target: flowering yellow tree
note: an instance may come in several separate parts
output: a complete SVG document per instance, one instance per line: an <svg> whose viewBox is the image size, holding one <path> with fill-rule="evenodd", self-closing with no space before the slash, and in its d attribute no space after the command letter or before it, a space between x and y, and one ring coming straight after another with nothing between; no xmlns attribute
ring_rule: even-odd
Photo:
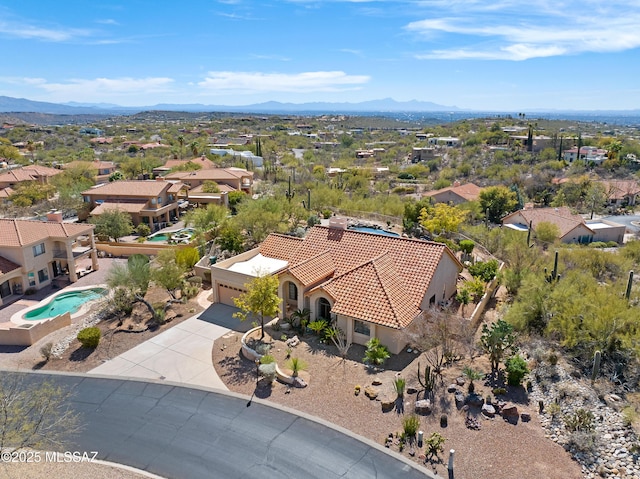
<svg viewBox="0 0 640 479"><path fill-rule="evenodd" d="M456 232L467 216L468 212L463 210L456 206L451 206L444 203L438 203L431 209L422 208L420 215L419 224L432 233L438 235L445 233L449 233Z"/></svg>

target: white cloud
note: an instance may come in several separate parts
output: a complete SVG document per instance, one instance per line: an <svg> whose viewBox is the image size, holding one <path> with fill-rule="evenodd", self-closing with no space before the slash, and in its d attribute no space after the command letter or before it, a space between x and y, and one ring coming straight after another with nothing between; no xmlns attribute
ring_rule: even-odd
<svg viewBox="0 0 640 479"><path fill-rule="evenodd" d="M174 80L170 78L159 77L143 78L130 78L126 77L118 78L72 79L65 82L51 82L41 78L27 78L6 77L0 78L0 82L13 85L27 84L36 90L41 90L44 94L36 96L47 101L83 101L94 102L97 98L101 101L123 102L130 103L150 94L171 93Z"/></svg>
<svg viewBox="0 0 640 479"><path fill-rule="evenodd" d="M597 0L569 0L552 3L545 1L538 2L534 5L524 0L505 0L497 2L488 2L479 0L446 2L439 0L426 0L418 3L423 7L432 7L430 18L410 23L405 26L406 30L427 41L443 35L445 40L457 46L447 49L434 49L415 56L424 59L496 59L517 61L532 58L576 54L587 52L616 52L640 47L640 5L637 1L612 0L608 2Z"/></svg>
<svg viewBox="0 0 640 479"><path fill-rule="evenodd" d="M349 75L340 71L330 71L308 72L290 74L286 73L278 73L213 71L208 73L205 79L197 84L211 93L217 92L226 93L231 92L249 94L263 92L335 92L353 89L369 81L370 77L363 75Z"/></svg>
<svg viewBox="0 0 640 479"><path fill-rule="evenodd" d="M12 37L26 39L32 39L44 41L59 42L71 40L78 37L85 37L91 34L88 30L78 29L50 29L22 23L18 22L0 22L0 34Z"/></svg>

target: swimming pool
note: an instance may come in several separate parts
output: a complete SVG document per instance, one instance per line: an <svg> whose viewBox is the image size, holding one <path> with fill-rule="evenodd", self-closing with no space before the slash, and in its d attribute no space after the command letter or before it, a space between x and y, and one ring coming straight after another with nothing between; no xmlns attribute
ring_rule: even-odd
<svg viewBox="0 0 640 479"><path fill-rule="evenodd" d="M56 295L50 299L47 303L29 311L23 315L23 319L29 321L34 321L41 320L57 316L68 312L72 314L76 313L84 304L101 298L107 295L109 291L105 288L96 287L87 289L65 292Z"/></svg>
<svg viewBox="0 0 640 479"><path fill-rule="evenodd" d="M171 239L175 241L182 240L189 240L195 231L193 228L185 228L175 231L170 232L158 233L147 237L147 241L154 242L167 241Z"/></svg>
<svg viewBox="0 0 640 479"><path fill-rule="evenodd" d="M394 232L384 230L371 227L354 226L347 228L350 230L371 233L376 234L396 237L400 236L400 235Z"/></svg>

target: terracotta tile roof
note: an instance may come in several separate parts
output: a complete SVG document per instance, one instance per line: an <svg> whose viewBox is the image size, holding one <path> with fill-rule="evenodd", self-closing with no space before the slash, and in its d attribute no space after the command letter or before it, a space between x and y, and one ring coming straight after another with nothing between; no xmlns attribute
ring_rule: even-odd
<svg viewBox="0 0 640 479"><path fill-rule="evenodd" d="M5 219L0 219L0 247L15 247L22 246L44 241L49 238L63 238L76 237L85 234L90 234L95 226L88 224L46 222L27 220Z"/></svg>
<svg viewBox="0 0 640 479"><path fill-rule="evenodd" d="M473 201L478 199L482 188L472 183L467 183L467 184L456 186L452 186L448 187L438 190L427 192L423 195L431 197L439 195L444 193L449 192L453 193L468 201Z"/></svg>
<svg viewBox="0 0 640 479"><path fill-rule="evenodd" d="M253 172L238 168L211 168L209 169L203 169L190 172L177 172L171 173L165 176L168 179L177 179L186 180L193 179L203 181L209 180L214 181L221 180L240 179L243 177L253 177Z"/></svg>
<svg viewBox="0 0 640 479"><path fill-rule="evenodd" d="M5 187L7 188L0 189L0 198L7 198L16 192L15 191L15 190L10 187Z"/></svg>
<svg viewBox="0 0 640 479"><path fill-rule="evenodd" d="M290 267L287 271L291 274L305 286L306 286L316 283L333 275L335 268L330 251L328 250L314 257Z"/></svg>
<svg viewBox="0 0 640 479"><path fill-rule="evenodd" d="M604 186L607 198L615 200L622 200L629 196L634 196L640 194L640 186L636 180L603 180L598 182Z"/></svg>
<svg viewBox="0 0 640 479"><path fill-rule="evenodd" d="M168 160L164 165L164 167L169 169L180 166L184 165L187 163L191 163L199 165L203 169L208 169L215 168L215 163L205 157L199 157L189 160Z"/></svg>
<svg viewBox="0 0 640 479"><path fill-rule="evenodd" d="M289 261L291 255L300 245L304 240L301 238L278 234L271 234L259 245L259 252L264 256Z"/></svg>
<svg viewBox="0 0 640 479"><path fill-rule="evenodd" d="M128 181L116 181L108 183L83 191L82 194L87 196L96 195L104 196L106 195L115 197L119 196L128 197L152 197L161 195L165 190L173 187L174 183L164 181L148 180L130 180Z"/></svg>
<svg viewBox="0 0 640 479"><path fill-rule="evenodd" d="M180 182L175 182L171 184L167 191L170 193L178 193L181 189L186 187L187 186Z"/></svg>
<svg viewBox="0 0 640 479"><path fill-rule="evenodd" d="M104 202L95 207L90 213L91 216L99 215L108 211L119 210L128 213L140 213L144 209L147 202L145 200L140 202Z"/></svg>
<svg viewBox="0 0 640 479"><path fill-rule="evenodd" d="M387 252L335 278L322 287L326 291L334 298L334 305L331 312L345 315L366 321L397 329L401 329L407 326L421 313L413 300L399 274L391 257Z"/></svg>
<svg viewBox="0 0 640 479"><path fill-rule="evenodd" d="M0 257L0 276L8 273L17 269L21 268L21 266L1 256Z"/></svg>
<svg viewBox="0 0 640 479"><path fill-rule="evenodd" d="M589 229L581 215L573 214L569 208L565 207L557 208L536 208L519 210L506 216L502 219L502 224L508 224L521 223L528 227L530 223L534 231L540 222L548 222L557 226L559 230L561 238L582 224Z"/></svg>
<svg viewBox="0 0 640 479"><path fill-rule="evenodd" d="M209 194L214 195L218 195L221 193L227 193L233 191L238 191L232 187L225 184L218 184L219 192L215 193L205 193L201 190L206 186L203 184L189 189L189 195L194 194L206 195Z"/></svg>
<svg viewBox="0 0 640 479"><path fill-rule="evenodd" d="M462 267L444 244L320 226L314 226L303 240L271 233L259 248L262 255L289 261L290 265L287 271L308 281L324 277L334 268L333 278L314 288L323 288L340 303L336 312L386 326L401 327L416 316L425 293L430 284L436 269L444 255L449 255L462 271Z"/></svg>
<svg viewBox="0 0 640 479"><path fill-rule="evenodd" d="M1 174L0 175L0 182L5 183L13 183L27 181L34 181L41 177L47 177L54 176L63 172L60 170L38 165L33 165L14 169Z"/></svg>

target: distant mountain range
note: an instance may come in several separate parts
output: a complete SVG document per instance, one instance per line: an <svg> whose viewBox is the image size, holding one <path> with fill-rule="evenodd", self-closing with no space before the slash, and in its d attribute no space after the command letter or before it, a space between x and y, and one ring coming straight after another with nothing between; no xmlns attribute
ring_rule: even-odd
<svg viewBox="0 0 640 479"><path fill-rule="evenodd" d="M420 112L443 111L460 111L459 107L441 105L431 102L415 101L399 102L389 98L355 103L332 103L328 102L294 103L284 103L272 101L263 103L240 106L208 105L198 104L159 104L151 106L127 107L111 104L99 103L95 104L71 102L62 104L36 101L26 99L0 96L0 113L26 112L65 115L102 114L108 115L131 114L146 111L220 112L271 113L294 113L317 112L349 113L368 112Z"/></svg>

